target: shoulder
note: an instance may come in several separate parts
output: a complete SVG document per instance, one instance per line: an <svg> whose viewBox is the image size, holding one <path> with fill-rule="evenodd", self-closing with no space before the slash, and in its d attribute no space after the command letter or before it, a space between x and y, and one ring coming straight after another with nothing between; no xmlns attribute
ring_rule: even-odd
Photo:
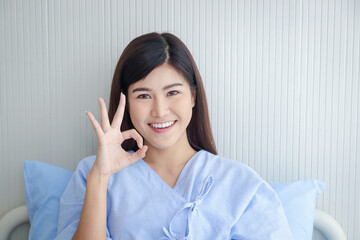
<svg viewBox="0 0 360 240"><path fill-rule="evenodd" d="M86 178L92 167L95 161L96 157L96 155L91 155L80 160L68 184L68 188L71 185L86 185Z"/></svg>
<svg viewBox="0 0 360 240"><path fill-rule="evenodd" d="M201 156L207 163L208 164L213 164L219 166L229 167L240 168L247 168L251 170L251 169L244 164L237 160L235 160L216 155L205 150L202 150L198 152Z"/></svg>
<svg viewBox="0 0 360 240"><path fill-rule="evenodd" d="M206 151L201 151L198 167L202 176L212 176L214 181L213 190L212 195L217 208L221 208L222 212L230 212L235 213L237 219L239 219L247 208L250 214L249 216L255 216L259 211L259 216L267 211L271 212L273 208L277 210L281 209L280 201L274 191L266 181L259 176L253 169L239 161L230 159L213 154ZM227 203L220 206L216 203L220 201Z"/></svg>
<svg viewBox="0 0 360 240"><path fill-rule="evenodd" d="M92 155L87 157L86 157L81 160L78 165L75 171L75 172L79 172L87 175L90 171L96 159L96 155Z"/></svg>
<svg viewBox="0 0 360 240"><path fill-rule="evenodd" d="M226 193L228 194L230 198L242 198L246 202L250 201L255 196L265 195L273 197L275 194L274 192L267 182L254 170L248 166L236 160L230 159L213 154L206 151L201 151L201 163L198 171L202 172L202 175L207 176L211 175L213 177L215 184L223 194Z"/></svg>
<svg viewBox="0 0 360 240"><path fill-rule="evenodd" d="M258 173L248 166L240 162L240 161L227 158L217 155L211 153L204 150L200 151L201 158L205 168L213 174L223 176L227 176L233 179L236 178L236 179L243 178L257 182L263 182L264 180L260 177Z"/></svg>

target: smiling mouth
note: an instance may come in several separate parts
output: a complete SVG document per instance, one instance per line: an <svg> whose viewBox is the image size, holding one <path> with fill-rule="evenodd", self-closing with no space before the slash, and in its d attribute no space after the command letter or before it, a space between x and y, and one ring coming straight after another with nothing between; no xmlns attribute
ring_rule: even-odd
<svg viewBox="0 0 360 240"><path fill-rule="evenodd" d="M175 120L173 121L171 121L163 123L151 123L147 124L154 128L157 129L165 129L170 127L177 121Z"/></svg>

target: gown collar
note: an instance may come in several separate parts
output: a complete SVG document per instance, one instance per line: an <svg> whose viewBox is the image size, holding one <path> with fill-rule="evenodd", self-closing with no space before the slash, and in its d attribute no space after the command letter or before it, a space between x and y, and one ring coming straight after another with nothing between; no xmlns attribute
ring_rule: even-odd
<svg viewBox="0 0 360 240"><path fill-rule="evenodd" d="M173 188L168 185L149 165L142 159L139 160L139 161L149 172L149 174L151 174L154 180L164 186L167 190L176 192L181 186L183 181L184 181L184 176L189 170L191 164L192 166L192 162L196 160L197 157L205 150L200 150L192 156L188 161L182 170L174 187Z"/></svg>

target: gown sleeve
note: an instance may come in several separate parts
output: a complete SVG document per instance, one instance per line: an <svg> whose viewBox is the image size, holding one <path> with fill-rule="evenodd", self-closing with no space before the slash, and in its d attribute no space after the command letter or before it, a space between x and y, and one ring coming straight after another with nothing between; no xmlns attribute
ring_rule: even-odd
<svg viewBox="0 0 360 240"><path fill-rule="evenodd" d="M263 182L259 186L256 192L244 211L239 218L231 230L231 239L254 240L260 240L264 239L275 240L291 240L293 237L280 201L276 194L267 183Z"/></svg>
<svg viewBox="0 0 360 240"><path fill-rule="evenodd" d="M76 231L80 218L86 191L86 177L90 170L95 160L95 156L91 156L82 160L79 164L60 199L60 205L58 227L56 240L63 240L72 239L72 238ZM108 240L112 240L111 239L107 226L106 231L106 236ZM109 202L107 202L107 206L109 206Z"/></svg>

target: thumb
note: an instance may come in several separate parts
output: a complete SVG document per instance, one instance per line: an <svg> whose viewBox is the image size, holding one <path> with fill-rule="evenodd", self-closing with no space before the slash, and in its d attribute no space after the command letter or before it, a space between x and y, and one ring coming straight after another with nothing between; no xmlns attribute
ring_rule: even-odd
<svg viewBox="0 0 360 240"><path fill-rule="evenodd" d="M148 148L146 145L143 145L143 147L139 149L135 152L130 155L130 159L131 163L134 163L139 160L145 157L145 154Z"/></svg>

